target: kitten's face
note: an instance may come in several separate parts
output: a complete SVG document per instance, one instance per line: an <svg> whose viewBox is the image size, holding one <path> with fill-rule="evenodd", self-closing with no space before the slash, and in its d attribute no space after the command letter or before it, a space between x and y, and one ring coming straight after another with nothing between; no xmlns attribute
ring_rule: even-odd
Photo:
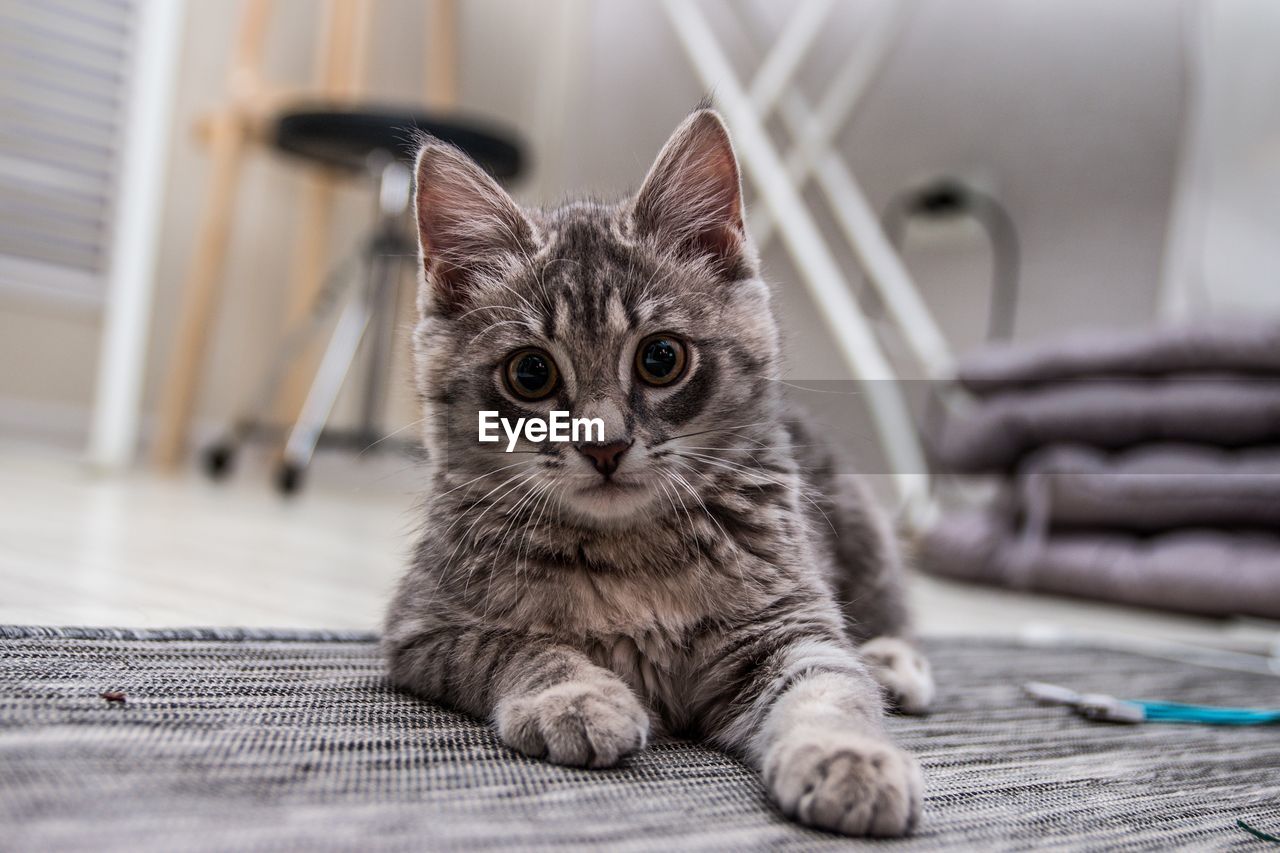
<svg viewBox="0 0 1280 853"><path fill-rule="evenodd" d="M778 333L743 232L736 163L719 118L706 111L691 116L667 145L637 198L621 205L573 204L545 213L522 213L500 189L448 148L426 149L419 163L418 208L426 273L416 344L427 448L458 484L478 477L491 497L597 525L641 525L697 495L704 480L695 472L718 463L697 458L746 439L741 431L771 416ZM603 441L557 443L520 440L510 454L505 432L497 444L478 441L478 412L495 411L512 425L520 418L548 418L553 410L604 422Z"/></svg>

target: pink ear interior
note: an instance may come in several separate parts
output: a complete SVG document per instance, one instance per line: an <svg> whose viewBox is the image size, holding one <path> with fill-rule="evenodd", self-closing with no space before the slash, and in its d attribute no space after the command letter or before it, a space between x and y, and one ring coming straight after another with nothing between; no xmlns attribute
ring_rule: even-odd
<svg viewBox="0 0 1280 853"><path fill-rule="evenodd" d="M709 110L701 110L685 121L664 147L637 196L635 214L637 226L642 232L658 234L676 241L683 250L696 254L709 255L728 272L736 265L743 249L744 229L739 169L728 133L717 114Z"/></svg>
<svg viewBox="0 0 1280 853"><path fill-rule="evenodd" d="M472 289L485 274L502 266L531 239L532 227L512 198L487 174L464 154L451 146L433 142L424 147L417 161L415 192L415 210L431 305L446 312L465 303Z"/></svg>

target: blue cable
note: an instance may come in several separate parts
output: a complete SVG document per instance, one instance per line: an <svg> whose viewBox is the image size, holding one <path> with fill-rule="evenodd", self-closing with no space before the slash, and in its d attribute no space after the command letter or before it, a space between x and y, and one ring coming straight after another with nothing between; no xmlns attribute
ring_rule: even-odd
<svg viewBox="0 0 1280 853"><path fill-rule="evenodd" d="M1235 726L1246 726L1280 724L1280 709L1253 709L1231 708L1158 701L1126 700L1103 694L1081 694L1068 688L1040 682L1030 682L1024 685L1024 690L1030 697L1043 704L1066 705L1085 718L1103 721L1123 723L1161 722Z"/></svg>
<svg viewBox="0 0 1280 853"><path fill-rule="evenodd" d="M1280 724L1280 710L1230 708L1155 701L1138 701L1133 703L1143 708L1146 721L1196 723L1213 725L1242 726Z"/></svg>

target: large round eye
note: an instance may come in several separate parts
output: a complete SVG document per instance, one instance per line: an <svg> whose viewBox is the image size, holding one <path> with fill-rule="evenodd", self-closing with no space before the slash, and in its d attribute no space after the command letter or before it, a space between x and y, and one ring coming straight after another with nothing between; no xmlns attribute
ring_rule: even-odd
<svg viewBox="0 0 1280 853"><path fill-rule="evenodd" d="M539 400L548 396L556 389L559 379L558 371L554 361L550 355L540 349L524 349L516 352L509 357L506 364L505 374L508 386L515 395L527 400Z"/></svg>
<svg viewBox="0 0 1280 853"><path fill-rule="evenodd" d="M638 375L647 384L661 386L673 383L683 374L687 359L685 343L670 334L658 334L649 337L642 341L637 350L635 360Z"/></svg>

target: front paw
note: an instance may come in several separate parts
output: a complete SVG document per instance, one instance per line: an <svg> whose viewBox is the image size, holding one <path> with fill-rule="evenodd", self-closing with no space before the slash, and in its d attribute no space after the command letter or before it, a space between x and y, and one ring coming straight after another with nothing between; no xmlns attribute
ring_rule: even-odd
<svg viewBox="0 0 1280 853"><path fill-rule="evenodd" d="M919 820L923 788L922 777L916 760L884 739L852 733L816 730L792 733L782 738L764 757L764 780L783 813L804 824L853 836L895 837L910 834Z"/></svg>
<svg viewBox="0 0 1280 853"><path fill-rule="evenodd" d="M569 682L558 684L531 695L504 702L498 709L496 722L500 736L506 744L527 755L546 758L555 763L573 766L606 767L616 764L622 757L644 747L649 731L649 717L637 698L626 686L619 683Z"/></svg>
<svg viewBox="0 0 1280 853"><path fill-rule="evenodd" d="M926 658L908 642L895 637L881 636L868 641L860 647L859 654L868 666L873 677L885 691L887 701L900 711L909 714L922 714L928 711L934 699L935 687L930 666Z"/></svg>

